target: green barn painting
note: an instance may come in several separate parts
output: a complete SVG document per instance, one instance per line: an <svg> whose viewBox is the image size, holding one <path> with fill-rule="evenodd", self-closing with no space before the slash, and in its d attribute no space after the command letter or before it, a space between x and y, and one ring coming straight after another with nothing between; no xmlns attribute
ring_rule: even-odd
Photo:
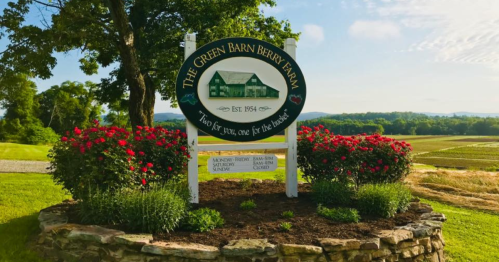
<svg viewBox="0 0 499 262"><path fill-rule="evenodd" d="M272 98L276 99L279 98L279 91L263 83L255 73L234 72L228 71L216 71L209 83L209 97L212 98Z"/></svg>

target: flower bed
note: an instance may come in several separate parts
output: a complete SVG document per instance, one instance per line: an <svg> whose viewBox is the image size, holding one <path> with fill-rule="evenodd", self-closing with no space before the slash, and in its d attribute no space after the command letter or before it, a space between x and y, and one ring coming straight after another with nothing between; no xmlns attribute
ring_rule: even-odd
<svg viewBox="0 0 499 262"><path fill-rule="evenodd" d="M39 218L42 231L35 247L42 255L55 261L70 261L74 259L85 261L287 261L420 261L444 261L443 253L442 222L446 217L433 212L430 206L417 202L411 202L408 212L400 213L389 219L362 218L360 223L335 223L318 216L311 198L309 185L300 185L300 197L290 199L285 197L283 186L270 181L261 181L255 180L250 188L241 189L241 183L234 181L213 181L200 184L200 207L210 207L220 211L225 220L225 227L215 229L207 233L197 233L178 230L169 234L128 234L123 231L96 226L76 224L75 217L68 213L70 205L61 205L41 211ZM252 211L240 211L239 203L252 198L257 206ZM278 225L288 220L293 226L288 232L280 231ZM283 210L293 211L293 218L282 216Z"/></svg>

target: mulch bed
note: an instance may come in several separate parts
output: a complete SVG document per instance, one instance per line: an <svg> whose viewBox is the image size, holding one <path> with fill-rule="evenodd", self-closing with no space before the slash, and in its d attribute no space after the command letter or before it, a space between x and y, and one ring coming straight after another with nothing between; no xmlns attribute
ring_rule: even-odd
<svg viewBox="0 0 499 262"><path fill-rule="evenodd" d="M365 217L358 223L335 223L316 214L316 204L311 200L310 185L299 185L299 198L287 198L285 194L285 188L283 184L269 183L254 183L249 189L243 190L240 183L224 181L211 181L200 184L200 204L196 207L210 207L220 212L225 220L225 227L202 233L196 233L179 230L174 232L155 235L154 240L186 242L191 242L215 246L224 246L231 240L240 239L257 239L266 238L272 243L315 244L316 238L337 238L346 239L353 238L364 239L373 237L374 232L385 229L392 229L396 226L400 226L419 219L420 214L413 211L398 214L390 219L377 219ZM239 208L240 203L250 199L254 200L258 207L251 211L244 211ZM292 229L288 232L279 232L279 225L283 222L292 222ZM289 210L294 212L294 218L286 219L281 217L282 212Z"/></svg>
<svg viewBox="0 0 499 262"><path fill-rule="evenodd" d="M213 180L199 184L200 202L193 208L201 208L206 207L214 209L220 212L225 221L225 225L221 228L217 228L209 232L197 233L178 229L174 232L158 234L154 235L154 241L189 242L221 247L227 244L230 240L245 239L258 239L267 238L271 243L316 244L317 238L364 239L375 237L375 233L381 230L390 230L397 226L402 226L419 219L421 214L413 210L397 214L393 218L384 219L362 216L360 223L341 223L333 222L317 215L316 211L317 205L311 198L311 189L309 184L299 185L299 198L288 198L285 194L285 184L269 183L253 183L250 188L243 189L241 182L217 181ZM76 202L71 201L51 207L67 211L70 223L80 223ZM257 205L256 209L249 211L239 209L240 203L250 199L254 200ZM284 222L293 223L290 232L280 232L279 225ZM294 218L286 219L280 215L285 211L293 211ZM116 229L124 229L119 226L103 226Z"/></svg>

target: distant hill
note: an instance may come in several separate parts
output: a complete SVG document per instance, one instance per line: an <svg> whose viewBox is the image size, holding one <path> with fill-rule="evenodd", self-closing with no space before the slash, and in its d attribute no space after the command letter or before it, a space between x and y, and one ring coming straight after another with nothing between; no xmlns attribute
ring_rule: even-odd
<svg viewBox="0 0 499 262"><path fill-rule="evenodd" d="M167 120L178 119L185 119L185 117L183 114L171 113L156 113L154 116L154 121L158 122L169 121Z"/></svg>
<svg viewBox="0 0 499 262"><path fill-rule="evenodd" d="M319 112L310 112L306 113L302 113L298 116L297 120L300 121L308 120L317 118L330 115L329 113Z"/></svg>
<svg viewBox="0 0 499 262"><path fill-rule="evenodd" d="M447 117L458 116L483 117L483 118L488 117L499 117L499 113L479 113L467 112L463 112L445 113L432 113L425 112L421 113L430 116L443 116Z"/></svg>

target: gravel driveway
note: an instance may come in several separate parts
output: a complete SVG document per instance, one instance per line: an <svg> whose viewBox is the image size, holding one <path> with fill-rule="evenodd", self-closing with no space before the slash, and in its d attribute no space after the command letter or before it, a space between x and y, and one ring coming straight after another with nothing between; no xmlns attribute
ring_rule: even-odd
<svg viewBox="0 0 499 262"><path fill-rule="evenodd" d="M0 173L48 173L49 162L41 161L32 161L12 160L0 160Z"/></svg>

